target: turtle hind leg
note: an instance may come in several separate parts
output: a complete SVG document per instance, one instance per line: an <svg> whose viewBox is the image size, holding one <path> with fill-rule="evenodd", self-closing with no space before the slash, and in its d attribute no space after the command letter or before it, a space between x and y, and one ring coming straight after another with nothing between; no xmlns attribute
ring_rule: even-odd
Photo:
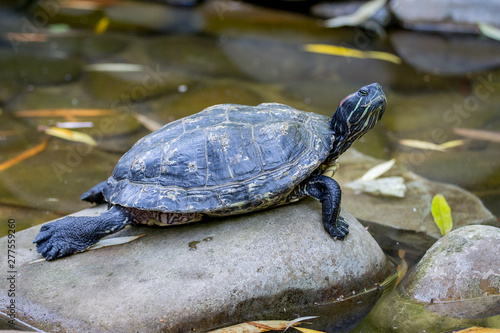
<svg viewBox="0 0 500 333"><path fill-rule="evenodd" d="M338 183L332 178L322 175L317 175L309 178L304 182L304 189L305 193L320 201L322 205L322 217L325 230L335 239L343 240L349 232L348 225L340 215L341 189Z"/></svg>
<svg viewBox="0 0 500 333"><path fill-rule="evenodd" d="M100 204L106 202L103 193L104 188L107 186L107 180L98 184L88 191L81 195L80 199L83 200L93 203Z"/></svg>
<svg viewBox="0 0 500 333"><path fill-rule="evenodd" d="M98 216L68 216L50 223L43 225L39 233L36 237L33 243L36 243L37 251L44 256L48 261L72 254L76 252L80 252L99 241L103 237L123 229L126 225L131 224L132 217L128 210L118 206L113 206L111 209Z"/></svg>

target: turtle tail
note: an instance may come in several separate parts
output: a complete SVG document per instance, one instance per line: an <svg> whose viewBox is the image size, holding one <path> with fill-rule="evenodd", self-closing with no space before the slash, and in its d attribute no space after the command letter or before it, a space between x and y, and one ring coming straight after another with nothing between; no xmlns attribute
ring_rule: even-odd
<svg viewBox="0 0 500 333"><path fill-rule="evenodd" d="M39 233L36 237L33 243L36 243L37 251L44 256L48 261L72 254L76 252L81 252L90 246L96 243L103 237L120 230L132 223L132 217L129 211L125 208L118 206L113 206L111 209L98 216L68 216L43 225Z"/></svg>
<svg viewBox="0 0 500 333"><path fill-rule="evenodd" d="M100 204L106 202L106 200L103 194L104 189L107 185L107 181L103 181L95 186L93 188L81 195L80 199L83 200L93 203Z"/></svg>

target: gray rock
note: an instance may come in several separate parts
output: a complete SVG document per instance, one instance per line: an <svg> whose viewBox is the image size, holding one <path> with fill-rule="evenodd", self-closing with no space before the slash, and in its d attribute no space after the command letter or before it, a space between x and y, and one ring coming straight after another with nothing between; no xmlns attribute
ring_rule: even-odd
<svg viewBox="0 0 500 333"><path fill-rule="evenodd" d="M397 54L418 71L422 71L425 73L444 75L465 75L471 73L480 72L500 65L500 60L498 56L500 52L500 42L487 38L479 38L474 35L448 35L426 34L418 32L404 31L397 31L390 34L390 37Z"/></svg>
<svg viewBox="0 0 500 333"><path fill-rule="evenodd" d="M443 237L430 248L425 255L398 287L380 301L367 318L364 324L369 323L383 332L441 332L473 326L498 327L498 323L495 324L491 317L500 315L500 228L476 225L460 228Z"/></svg>
<svg viewBox="0 0 500 333"><path fill-rule="evenodd" d="M351 232L345 241L335 241L322 229L320 204L312 199L302 202L252 214L169 228L131 227L120 232L117 236L145 234L149 235L131 243L74 255L57 261L29 263L40 258L32 242L40 227L35 227L16 234L16 308L18 318L38 328L48 331L73 332L91 329L95 332L106 331L150 331L186 332L193 330L199 332L248 320L271 319L294 319L294 314L309 315L320 315L323 321L314 321L316 329L336 327L336 332L349 330L366 315L381 294L374 285L383 281L391 272L387 259L377 244L365 229L350 215L344 211L343 215L349 222ZM9 301L6 291L8 282L3 278L0 302L3 309ZM99 214L103 206L82 212L84 214ZM4 236L0 241L0 246L7 248L7 240ZM2 269L8 271L4 259Z"/></svg>
<svg viewBox="0 0 500 333"><path fill-rule="evenodd" d="M430 0L417 1L411 0L392 0L390 3L390 8L396 16L403 24L404 28L423 30L430 30L460 32L477 32L477 22L486 23L498 26L499 23L497 14L500 10L500 3L495 0L482 0L478 1L458 0L444 0L440 1Z"/></svg>
<svg viewBox="0 0 500 333"><path fill-rule="evenodd" d="M442 238L429 249L402 285L407 295L413 298L416 302L425 303L427 308L441 315L458 318L481 318L493 316L500 314L500 228L488 226L468 226L456 230Z"/></svg>

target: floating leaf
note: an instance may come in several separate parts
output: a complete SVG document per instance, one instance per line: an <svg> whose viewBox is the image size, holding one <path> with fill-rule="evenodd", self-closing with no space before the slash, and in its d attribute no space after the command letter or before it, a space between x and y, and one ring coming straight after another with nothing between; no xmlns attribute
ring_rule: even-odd
<svg viewBox="0 0 500 333"><path fill-rule="evenodd" d="M431 150L444 152L445 150L446 149L438 145L431 142L409 139L401 139L403 140L399 140L399 144L409 147L414 148L427 150Z"/></svg>
<svg viewBox="0 0 500 333"><path fill-rule="evenodd" d="M25 160L26 159L34 156L46 149L48 138L45 138L41 143L36 146L31 148L12 158L0 164L0 171L6 170L7 169Z"/></svg>
<svg viewBox="0 0 500 333"><path fill-rule="evenodd" d="M104 33L107 29L108 28L110 23L110 19L107 17L102 17L98 22L94 28L94 32L99 35Z"/></svg>
<svg viewBox="0 0 500 333"><path fill-rule="evenodd" d="M61 128L90 128L94 126L93 122L57 122L56 125L56 127Z"/></svg>
<svg viewBox="0 0 500 333"><path fill-rule="evenodd" d="M342 56L351 58L372 59L382 60L398 64L402 62L401 58L393 54L388 53L379 51L362 51L355 49L345 47L341 46L322 44L304 44L304 49L309 52L331 55Z"/></svg>
<svg viewBox="0 0 500 333"><path fill-rule="evenodd" d="M308 317L303 317L297 318L289 322L289 323L285 329L283 330L285 331L289 328L303 321L313 319L318 318L318 316L306 316Z"/></svg>
<svg viewBox="0 0 500 333"><path fill-rule="evenodd" d="M439 148L440 147L444 149L447 149L457 147L465 144L465 140L452 140L441 144L439 144Z"/></svg>
<svg viewBox="0 0 500 333"><path fill-rule="evenodd" d="M25 110L14 112L14 116L17 117L65 117L69 116L78 117L87 117L106 116L116 114L116 112L112 110L104 109L42 109L38 110Z"/></svg>
<svg viewBox="0 0 500 333"><path fill-rule="evenodd" d="M470 129L460 128L454 128L453 131L455 134L463 136L471 139L495 142L500 142L500 132L496 132L483 130Z"/></svg>
<svg viewBox="0 0 500 333"><path fill-rule="evenodd" d="M43 130L46 134L54 136L63 139L75 142L85 143L92 146L96 146L97 142L89 135L85 133L54 127L49 127Z"/></svg>
<svg viewBox="0 0 500 333"><path fill-rule="evenodd" d="M362 181L374 180L389 170L393 167L396 161L395 159L391 159L391 160L384 162L373 167L366 172L360 179Z"/></svg>
<svg viewBox="0 0 500 333"><path fill-rule="evenodd" d="M339 16L325 21L324 26L334 28L334 27L351 26L357 26L362 24L369 20L373 15L385 6L387 0L374 0L365 3L357 9L354 13L347 15Z"/></svg>
<svg viewBox="0 0 500 333"><path fill-rule="evenodd" d="M162 124L144 115L137 113L135 113L133 114L139 123L140 123L146 128L151 131L155 131L159 129L163 126Z"/></svg>
<svg viewBox="0 0 500 333"><path fill-rule="evenodd" d="M84 68L85 71L90 71L111 72L140 72L145 70L145 66L139 64L117 63L100 63L94 64L85 65Z"/></svg>
<svg viewBox="0 0 500 333"><path fill-rule="evenodd" d="M406 274L408 269L408 265L405 259L405 251L400 249L399 251L398 249L398 255L401 259L402 260L400 264L397 266L396 270L398 275L397 279L395 283L395 287L400 283Z"/></svg>
<svg viewBox="0 0 500 333"><path fill-rule="evenodd" d="M145 234L141 234L143 235L134 236L118 237L106 239L102 240L88 248L86 251L89 251L98 249L106 247L124 244L131 242L135 240L144 236L148 236Z"/></svg>
<svg viewBox="0 0 500 333"><path fill-rule="evenodd" d="M441 194L436 194L432 201L432 205L431 209L434 220L436 224L440 230L442 235L443 236L447 234L451 231L453 225L451 213L451 209L445 199Z"/></svg>
<svg viewBox="0 0 500 333"><path fill-rule="evenodd" d="M490 38L500 41L500 29L492 25L483 23L478 23L478 26L482 34Z"/></svg>

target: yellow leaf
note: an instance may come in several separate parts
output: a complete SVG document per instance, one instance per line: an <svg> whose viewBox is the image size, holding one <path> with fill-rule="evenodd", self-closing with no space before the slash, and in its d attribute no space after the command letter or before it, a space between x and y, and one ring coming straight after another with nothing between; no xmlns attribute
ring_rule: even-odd
<svg viewBox="0 0 500 333"><path fill-rule="evenodd" d="M99 35L104 33L107 29L110 23L110 19L107 17L102 17L98 22L94 28L94 32Z"/></svg>
<svg viewBox="0 0 500 333"><path fill-rule="evenodd" d="M46 134L50 135L70 141L77 142L85 143L92 146L96 146L97 142L93 138L87 134L81 132L73 131L66 129L54 127L49 127L43 130Z"/></svg>
<svg viewBox="0 0 500 333"><path fill-rule="evenodd" d="M452 218L451 214L451 210L449 206L444 197L440 194L436 194L433 199L432 204L431 211L435 222L441 232L442 236L448 234L451 230L453 226Z"/></svg>
<svg viewBox="0 0 500 333"><path fill-rule="evenodd" d="M403 140L399 140L399 144L409 147L414 148L427 150L431 150L444 152L445 148L431 142L409 139L401 139Z"/></svg>
<svg viewBox="0 0 500 333"><path fill-rule="evenodd" d="M69 116L80 117L89 117L102 116L113 115L117 113L113 110L101 109L41 109L39 110L23 110L14 112L14 117L65 117Z"/></svg>
<svg viewBox="0 0 500 333"><path fill-rule="evenodd" d="M492 25L483 23L478 23L478 26L482 34L490 38L500 41L500 29Z"/></svg>
<svg viewBox="0 0 500 333"><path fill-rule="evenodd" d="M315 330L304 328L298 327L294 327L295 329L300 331L304 333L326 333L324 332Z"/></svg>
<svg viewBox="0 0 500 333"><path fill-rule="evenodd" d="M400 249L398 252L398 255L402 260L396 269L398 275L397 279L395 283L395 287L400 283L406 274L408 269L408 265L405 259L405 251Z"/></svg>
<svg viewBox="0 0 500 333"><path fill-rule="evenodd" d="M441 144L439 144L439 147L446 149L455 147L459 146L464 145L465 141L466 140L452 140Z"/></svg>
<svg viewBox="0 0 500 333"><path fill-rule="evenodd" d="M36 155L45 150L47 144L48 138L45 138L40 144L27 150L16 156L0 164L0 171L6 170L7 169L21 162L26 159Z"/></svg>
<svg viewBox="0 0 500 333"><path fill-rule="evenodd" d="M309 52L340 56L348 57L352 58L371 59L383 60L397 64L399 64L403 61L399 57L393 54L388 53L379 51L362 51L355 49L340 46L323 44L304 44L304 49Z"/></svg>

